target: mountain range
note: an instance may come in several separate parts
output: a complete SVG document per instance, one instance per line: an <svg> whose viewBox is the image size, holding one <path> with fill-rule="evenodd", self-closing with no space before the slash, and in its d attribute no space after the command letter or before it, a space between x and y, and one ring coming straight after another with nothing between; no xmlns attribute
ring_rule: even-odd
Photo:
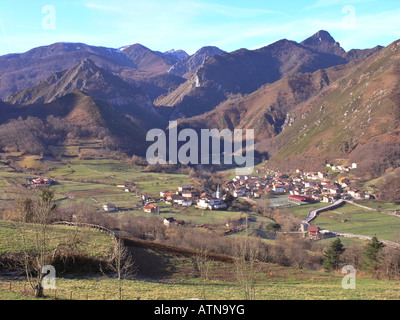
<svg viewBox="0 0 400 320"><path fill-rule="evenodd" d="M184 50L154 51L140 44L136 44L117 49L97 47L79 43L58 43L33 49L25 53L0 56L0 95L1 123L30 116L44 119L51 115L82 126L88 124L103 127L116 139L124 140L125 151L143 155L146 147L145 132L152 128L167 129L169 120L177 120L180 127L231 129L238 128L255 130L256 150L269 158L272 164L309 164L310 168L335 158L349 157L359 149L374 143L397 144L399 135L399 71L399 40L386 47L377 46L370 49L354 49L346 52L328 32L322 30L299 43L283 39L257 50L242 49L229 53L212 46L202 48L190 56ZM129 141L136 148L127 148Z"/></svg>

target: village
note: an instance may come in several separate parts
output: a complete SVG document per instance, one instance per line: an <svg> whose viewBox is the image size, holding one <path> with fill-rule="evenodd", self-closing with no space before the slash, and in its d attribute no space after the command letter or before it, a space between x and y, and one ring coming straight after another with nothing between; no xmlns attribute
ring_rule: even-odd
<svg viewBox="0 0 400 320"><path fill-rule="evenodd" d="M340 199L348 200L351 199L375 199L374 195L368 193L351 187L349 178L343 177L334 181L327 178L327 174L322 172L303 172L300 170L296 170L296 174L292 176L279 172L269 171L264 177L250 176L238 176L224 183L222 187L223 191L232 194L234 198L245 197L257 199L266 195L273 196L288 195L288 202L296 204L304 204L318 202L332 203ZM326 166L334 170L338 170L341 172L349 172L352 168L343 166L334 166L329 164ZM357 164L353 164L352 169L356 168Z"/></svg>
<svg viewBox="0 0 400 320"><path fill-rule="evenodd" d="M187 207L193 207L205 210L224 210L227 208L226 197L229 195L235 198L248 198L256 200L264 197L284 199L287 204L294 205L299 205L318 202L332 203L340 199L348 200L353 199L359 200L366 199L375 199L374 195L368 193L351 187L349 178L343 177L336 180L329 180L327 174L322 172L304 172L300 170L296 170L296 174L291 176L281 172L268 171L262 176L256 176L238 175L233 178L226 181L214 191L206 190L197 190L189 185L181 185L175 190L170 190L160 191L159 196L157 199L150 198L146 195L142 195L142 211L149 213L159 213L159 209L158 202L163 202L174 206ZM334 170L339 170L343 173L348 172L353 169L358 167L354 163L352 167L342 166L344 167L327 164L327 168ZM115 205L108 203L103 206L105 211L116 211ZM118 188L123 188L125 192L129 192L125 185L117 185Z"/></svg>
<svg viewBox="0 0 400 320"><path fill-rule="evenodd" d="M319 202L326 203L333 203L341 199L346 200L350 200L375 199L374 195L368 193L351 187L349 179L344 177L334 180L328 179L327 173L319 172L304 172L300 170L296 170L296 174L290 176L284 173L271 171L266 172L263 176L251 176L239 175L226 181L214 191L204 190L200 191L195 189L188 185L180 185L176 191L161 191L158 199L150 199L142 195L142 211L149 213L160 214L160 208L157 202L163 202L173 206L184 207L193 207L204 210L226 210L228 206L226 200L228 196L234 199L240 198L255 199L267 198L271 200L280 200L276 202L271 201L271 206L275 206L276 204L289 206L298 205L302 205ZM327 163L327 170L339 171L342 173L346 173L353 169L357 168L357 164L353 163L351 167L345 166L335 166ZM164 218L164 223L168 226L173 223L179 225L183 225L185 221L176 221L172 218Z"/></svg>
<svg viewBox="0 0 400 320"><path fill-rule="evenodd" d="M203 210L227 210L232 199L246 198L255 201L262 198L268 199L271 207L294 206L320 202L329 204L341 199L348 200L374 199L374 195L351 187L351 180L345 177L349 171L358 167L355 163L350 167L327 164L327 171L338 171L345 176L337 179L329 179L326 172L304 172L296 169L295 174L289 175L284 173L267 170L257 170L257 175L252 176L238 175L217 186L217 190L198 190L189 185L181 185L175 190L167 190L159 192L159 197L150 197L146 194L141 194L141 205L139 210L149 214L160 214L160 202L176 207L191 207ZM28 181L27 188L35 188L52 185L55 181L45 178L24 178ZM176 225L185 225L185 220L176 220L172 217L164 217L165 226ZM104 211L113 212L120 210L114 203L107 202L102 205ZM125 192L130 192L129 186L123 185L117 185L118 188Z"/></svg>

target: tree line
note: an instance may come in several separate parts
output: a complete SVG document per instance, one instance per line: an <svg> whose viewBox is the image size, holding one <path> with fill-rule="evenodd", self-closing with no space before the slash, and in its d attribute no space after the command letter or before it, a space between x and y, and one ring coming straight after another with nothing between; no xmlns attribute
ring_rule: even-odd
<svg viewBox="0 0 400 320"><path fill-rule="evenodd" d="M345 265L352 265L357 271L375 278L385 278L391 280L396 280L400 279L400 249L385 246L375 235L368 243L363 246L354 246L346 249L339 238L334 240L324 254L323 259L323 267L326 272L333 272L338 270Z"/></svg>

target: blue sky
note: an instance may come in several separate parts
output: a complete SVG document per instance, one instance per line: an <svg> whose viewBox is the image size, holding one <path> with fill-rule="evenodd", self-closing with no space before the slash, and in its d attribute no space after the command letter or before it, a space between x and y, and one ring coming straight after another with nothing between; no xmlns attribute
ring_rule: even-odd
<svg viewBox="0 0 400 320"><path fill-rule="evenodd" d="M299 42L322 29L329 31L345 50L370 48L379 44L385 46L400 38L400 0L322 0L300 1L291 0L279 1L257 0L219 0L215 1L189 0L63 0L14 0L0 2L0 55L16 52L24 52L32 48L57 42L81 42L94 45L116 48L136 43L140 43L154 50L163 51L174 49L182 49L191 54L203 46L214 45L229 52L242 48L253 49L262 47L283 38Z"/></svg>

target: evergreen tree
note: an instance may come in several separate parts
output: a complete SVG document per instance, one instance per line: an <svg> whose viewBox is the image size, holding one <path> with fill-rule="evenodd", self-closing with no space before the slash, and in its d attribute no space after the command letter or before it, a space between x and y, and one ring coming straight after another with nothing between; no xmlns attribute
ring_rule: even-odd
<svg viewBox="0 0 400 320"><path fill-rule="evenodd" d="M385 245L381 242L374 236L371 241L371 242L366 245L363 251L362 270L363 270L368 273L374 273L377 269L379 262L379 255L380 251Z"/></svg>
<svg viewBox="0 0 400 320"><path fill-rule="evenodd" d="M333 241L328 249L324 255L323 262L323 266L326 272L330 272L331 271L336 270L340 267L339 266L340 255L344 253L345 249L339 238L337 238L337 239Z"/></svg>

